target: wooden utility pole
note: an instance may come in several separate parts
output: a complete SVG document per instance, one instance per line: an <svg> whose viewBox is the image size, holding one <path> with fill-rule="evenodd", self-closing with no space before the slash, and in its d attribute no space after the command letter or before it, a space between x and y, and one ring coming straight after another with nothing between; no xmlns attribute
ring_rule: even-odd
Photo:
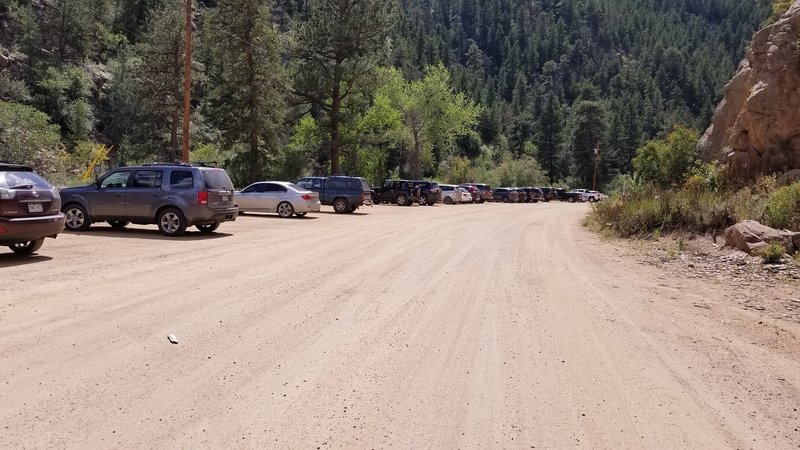
<svg viewBox="0 0 800 450"><path fill-rule="evenodd" d="M596 190L597 171L598 169L599 155L600 143L598 142L594 150L595 159L593 181L592 190Z"/></svg>
<svg viewBox="0 0 800 450"><path fill-rule="evenodd" d="M193 0L185 0L186 4L185 40L184 59L184 74L185 78L184 95L184 112L183 123L182 154L182 162L189 162L190 128L191 100L191 86L192 42L192 24Z"/></svg>

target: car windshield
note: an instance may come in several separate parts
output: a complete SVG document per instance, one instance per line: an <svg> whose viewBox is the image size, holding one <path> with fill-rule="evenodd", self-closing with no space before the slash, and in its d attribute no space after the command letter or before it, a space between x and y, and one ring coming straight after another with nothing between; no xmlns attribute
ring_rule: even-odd
<svg viewBox="0 0 800 450"><path fill-rule="evenodd" d="M25 171L10 171L6 172L0 172L0 188L5 189L30 189L35 188L46 189L50 189L53 187L46 181L33 172Z"/></svg>
<svg viewBox="0 0 800 450"><path fill-rule="evenodd" d="M222 189L233 190L233 185L226 171L222 169L208 169L206 170L202 170L204 180L207 189Z"/></svg>

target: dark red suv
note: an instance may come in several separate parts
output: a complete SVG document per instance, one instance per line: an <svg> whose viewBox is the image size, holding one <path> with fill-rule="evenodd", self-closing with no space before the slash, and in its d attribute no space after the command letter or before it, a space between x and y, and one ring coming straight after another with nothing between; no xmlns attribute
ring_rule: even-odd
<svg viewBox="0 0 800 450"><path fill-rule="evenodd" d="M0 245L6 245L17 254L31 254L40 249L46 237L55 238L64 226L64 214L60 213L61 202L58 190L28 167L0 161Z"/></svg>

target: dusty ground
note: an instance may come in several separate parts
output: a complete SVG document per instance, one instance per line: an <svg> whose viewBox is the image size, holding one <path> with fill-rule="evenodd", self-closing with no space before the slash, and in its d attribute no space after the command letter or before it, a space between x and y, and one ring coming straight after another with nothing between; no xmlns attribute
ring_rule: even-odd
<svg viewBox="0 0 800 450"><path fill-rule="evenodd" d="M349 217L323 213L301 221L249 215L220 228L221 233L209 239L196 233L174 241L160 237L152 227L136 227L120 233L101 226L81 235L65 234L45 244L39 257L23 259L0 253L3 283L0 297L0 447L339 448L797 448L800 440L800 323L742 307L735 299L743 289L639 261L635 249L602 242L578 225L587 206L554 203L530 205L495 204L401 208L383 205ZM771 295L767 285L748 295ZM172 332L181 342L172 346L165 337Z"/></svg>

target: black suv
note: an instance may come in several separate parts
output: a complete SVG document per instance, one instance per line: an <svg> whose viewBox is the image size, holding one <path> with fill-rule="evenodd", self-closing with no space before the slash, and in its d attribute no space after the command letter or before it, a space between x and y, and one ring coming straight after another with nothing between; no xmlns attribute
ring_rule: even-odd
<svg viewBox="0 0 800 450"><path fill-rule="evenodd" d="M320 200L323 205L332 206L336 213L351 213L355 211L360 207L366 205L371 205L373 201L371 192L365 179L359 177L339 176L334 176L330 177L308 177L298 180L295 184L306 189L319 193Z"/></svg>
<svg viewBox="0 0 800 450"><path fill-rule="evenodd" d="M112 170L89 185L62 189L61 194L63 206L62 210L66 216L65 228L71 231L87 230L93 222L106 221L114 228L122 228L130 223L141 224L157 224L161 233L168 236L178 236L183 234L188 226L194 225L203 233L214 232L222 222L237 220L238 208L234 202L234 187L225 170L219 168L186 164L155 163L140 166L122 167Z"/></svg>
<svg viewBox="0 0 800 450"><path fill-rule="evenodd" d="M391 203L395 203L399 206L410 206L417 201L415 194L415 189L412 181L404 180L394 180L386 179L381 187L372 187L372 194L373 198L376 203L386 202Z"/></svg>
<svg viewBox="0 0 800 450"><path fill-rule="evenodd" d="M64 216L60 210L61 202L58 190L28 167L0 161L0 245L5 245L17 254L29 254L38 251L42 246L46 237L55 238L64 226Z"/></svg>
<svg viewBox="0 0 800 450"><path fill-rule="evenodd" d="M437 183L426 181L419 180L411 182L415 190L415 196L418 202L422 206L427 205L431 206L442 200L442 192Z"/></svg>

